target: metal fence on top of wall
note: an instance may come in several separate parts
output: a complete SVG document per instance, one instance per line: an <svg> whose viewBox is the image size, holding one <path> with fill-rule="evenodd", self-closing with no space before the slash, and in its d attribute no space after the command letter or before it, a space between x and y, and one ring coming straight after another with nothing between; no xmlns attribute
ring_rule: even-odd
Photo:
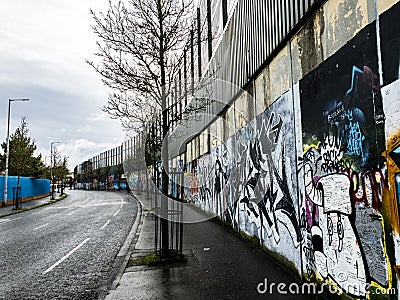
<svg viewBox="0 0 400 300"><path fill-rule="evenodd" d="M312 0L283 0L279 1L249 0L238 1L235 11L231 17L226 29L215 50L208 69L210 74L215 74L218 79L230 82L234 86L241 88L245 87L248 82L257 75L262 66L266 64L274 53L279 50L282 43L293 35L305 19L307 15L312 13L316 9L325 1ZM233 98L239 90L233 90L229 92Z"/></svg>

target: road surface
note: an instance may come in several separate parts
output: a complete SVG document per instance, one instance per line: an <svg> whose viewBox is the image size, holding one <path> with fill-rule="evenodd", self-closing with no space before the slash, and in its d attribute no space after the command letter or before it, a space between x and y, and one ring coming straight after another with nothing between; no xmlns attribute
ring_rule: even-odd
<svg viewBox="0 0 400 300"><path fill-rule="evenodd" d="M135 220L137 212L137 202L130 196L123 192L86 191L82 190L67 190L68 197L61 201L47 206L4 218L0 218L0 299L94 299L103 298L115 275L118 265L116 258L128 235Z"/></svg>

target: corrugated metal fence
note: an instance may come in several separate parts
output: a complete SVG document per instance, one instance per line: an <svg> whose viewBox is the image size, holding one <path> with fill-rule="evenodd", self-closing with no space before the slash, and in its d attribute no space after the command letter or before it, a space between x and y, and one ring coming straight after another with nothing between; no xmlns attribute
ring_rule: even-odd
<svg viewBox="0 0 400 300"><path fill-rule="evenodd" d="M233 90L228 92L232 99L238 92L240 88L244 88L248 83L252 79L260 72L262 67L268 63L273 57L276 52L280 50L287 40L292 37L301 25L306 21L308 16L322 5L326 1L314 0L281 0L277 1L253 0L243 0L238 2L236 8L229 21L226 28L209 64L208 73L220 79L231 83ZM228 91L224 90L225 96Z"/></svg>
<svg viewBox="0 0 400 300"><path fill-rule="evenodd" d="M20 179L21 193L20 197L23 198L45 194L50 192L50 180L46 179L34 179L27 177L21 177ZM17 188L18 176L8 176L8 187L7 200L13 200L13 188ZM4 202L4 184L5 176L0 176L0 199Z"/></svg>

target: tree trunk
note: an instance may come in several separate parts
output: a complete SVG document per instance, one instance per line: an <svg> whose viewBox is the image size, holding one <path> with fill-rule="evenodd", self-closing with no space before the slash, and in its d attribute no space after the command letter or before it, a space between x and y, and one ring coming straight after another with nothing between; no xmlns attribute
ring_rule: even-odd
<svg viewBox="0 0 400 300"><path fill-rule="evenodd" d="M161 212L162 216L161 221L161 248L164 253L169 249L169 242L168 219L168 186L169 182L168 169L168 144L166 141L169 127L168 122L168 115L166 93L165 88L166 82L164 50L164 36L163 19L162 6L161 1L158 1L159 27L160 25L160 49L159 53L160 65L160 76L162 93L161 97L162 97L162 145L161 157L163 165L162 172L162 182L161 205Z"/></svg>
<svg viewBox="0 0 400 300"><path fill-rule="evenodd" d="M168 219L168 187L169 183L168 168L168 143L164 142L162 145L162 161L163 165L162 172L162 188L161 209L162 217L161 222L162 250L165 251L169 249L169 242ZM167 112L166 108L163 112L163 139L167 139L168 127L166 126Z"/></svg>
<svg viewBox="0 0 400 300"><path fill-rule="evenodd" d="M19 209L20 207L20 202L19 198L20 198L19 192L20 184L20 175L18 175L17 185L16 192L16 209Z"/></svg>

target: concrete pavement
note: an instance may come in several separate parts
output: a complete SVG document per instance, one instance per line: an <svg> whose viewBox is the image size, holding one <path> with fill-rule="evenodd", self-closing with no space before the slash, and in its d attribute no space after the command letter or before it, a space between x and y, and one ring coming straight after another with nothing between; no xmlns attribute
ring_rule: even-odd
<svg viewBox="0 0 400 300"><path fill-rule="evenodd" d="M42 206L51 203L50 200L50 196L47 196L42 198L21 203L21 205L20 203L21 209L17 210L13 208L15 207L12 205L0 207L0 218L8 216L22 212L26 210L33 209L33 208ZM55 200L60 200L63 196L59 193L55 193L54 198L55 196ZM68 191L66 188L65 192L67 193Z"/></svg>
<svg viewBox="0 0 400 300"><path fill-rule="evenodd" d="M204 222L184 225L183 252L187 258L187 262L168 266L153 266L128 264L118 281L106 296L106 300L137 299L328 299L326 296L313 293L291 294L288 289L289 284L301 285L300 279L280 265L270 257L248 242L244 240L232 231L214 220L209 220ZM130 262L134 261L153 252L154 246L154 215L144 208L136 239L131 247ZM283 282L286 286L282 293L278 292L276 286ZM266 285L273 292L259 293L264 291ZM145 195L135 193L135 197L139 200ZM329 295L329 299L338 298L337 296ZM271 288L272 282L277 285ZM195 213L202 213L195 209Z"/></svg>

